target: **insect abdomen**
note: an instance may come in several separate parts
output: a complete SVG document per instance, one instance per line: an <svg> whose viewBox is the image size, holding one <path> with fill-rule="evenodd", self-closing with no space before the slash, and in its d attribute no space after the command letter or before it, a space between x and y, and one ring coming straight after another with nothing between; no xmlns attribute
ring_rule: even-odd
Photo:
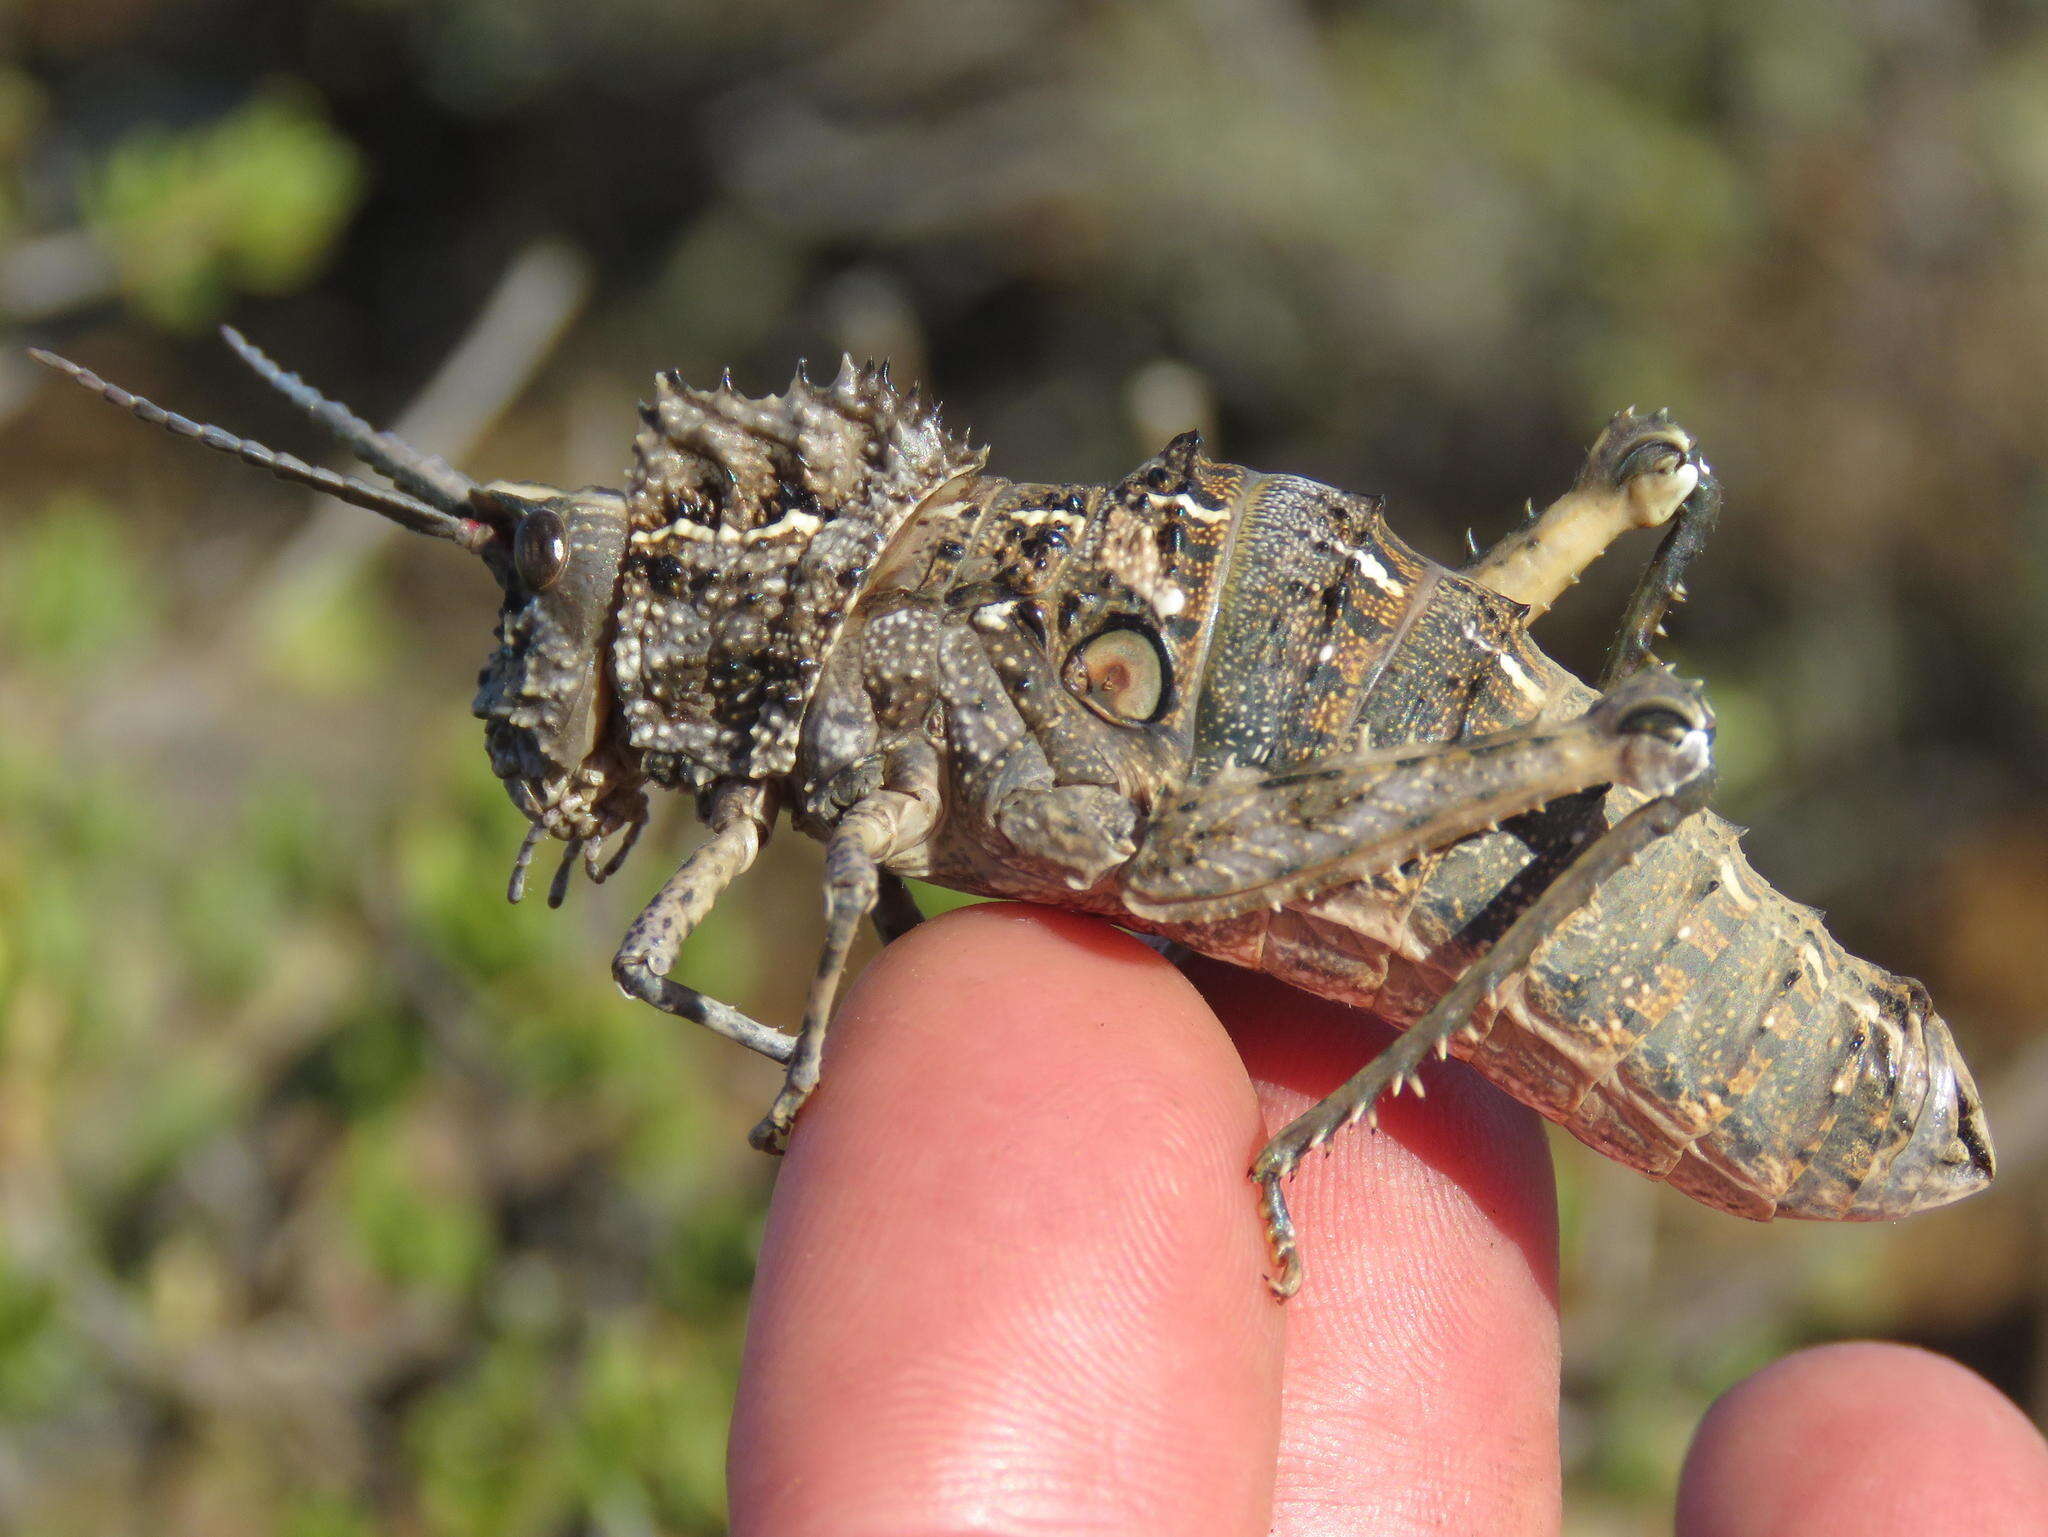
<svg viewBox="0 0 2048 1537"><path fill-rule="evenodd" d="M1746 865L1731 825L1705 813L1614 877L1537 952L1483 1037L1457 1050L1490 1078L1598 1150L1715 1207L1748 1217L1888 1218L1960 1199L1990 1180L1993 1161L1974 1087L1946 1029L1920 987L1841 950L1812 911L1778 894ZM1472 882L1487 859L1518 856L1482 847L1452 853L1430 873L1411 913L1412 940L1458 948L1445 922L1462 911L1454 886L1476 903L1487 889ZM1414 1017L1451 978L1397 963L1379 1004L1398 1018Z"/></svg>

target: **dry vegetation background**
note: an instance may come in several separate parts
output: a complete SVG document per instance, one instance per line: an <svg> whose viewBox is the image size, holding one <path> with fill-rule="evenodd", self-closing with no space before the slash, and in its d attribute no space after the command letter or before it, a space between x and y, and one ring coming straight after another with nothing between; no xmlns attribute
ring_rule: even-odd
<svg viewBox="0 0 2048 1537"><path fill-rule="evenodd" d="M169 403L305 453L320 445L206 334L225 318L338 396L484 474L617 483L644 383L658 366L778 388L799 355L890 354L1020 477L1108 478L1193 421L1225 456L1388 494L1397 528L1442 559L1560 487L1613 407L1669 403L1712 448L1730 503L1670 652L1713 685L1726 763L1724 801L1761 867L1868 955L1927 978L1980 1068L2005 1166L1988 1197L1893 1229L1748 1228L1565 1147L1569 1472L1577 1534L1661 1530L1684 1436L1714 1392L1795 1343L1874 1332L1954 1352L2032 1408L2048 1410L2048 1046L2037 1026L2048 916L2048 21L2018 0L1776 0L1082 3L1078 0L13 0L0 85L0 746L0 1530L42 1534L705 1533L720 1529L723 1426L769 1167L742 1145L771 1073L614 995L605 968L626 919L692 835L660 824L621 879L554 914L499 899L519 830L466 711L493 599L474 563L125 423L20 360L19 344L49 344ZM690 978L770 1019L792 1018L816 923L814 850L790 839L689 947ZM1548 625L1553 650L1588 665L1631 575L1618 561Z"/></svg>

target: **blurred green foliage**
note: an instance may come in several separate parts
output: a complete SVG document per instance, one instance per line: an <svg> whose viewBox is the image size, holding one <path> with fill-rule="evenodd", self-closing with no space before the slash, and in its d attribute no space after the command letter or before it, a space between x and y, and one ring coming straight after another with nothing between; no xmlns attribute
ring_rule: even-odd
<svg viewBox="0 0 2048 1537"><path fill-rule="evenodd" d="M195 331L219 317L238 294L271 295L295 291L317 272L364 191L365 168L359 152L335 132L304 90L270 86L215 121L182 132L139 127L120 139L81 187L82 215L117 263L124 294L148 320L179 331Z"/></svg>
<svg viewBox="0 0 2048 1537"><path fill-rule="evenodd" d="M132 651L153 629L155 598L115 512L89 493L79 490L63 493L17 533L9 562L0 569L0 640L8 654L56 679L94 671L96 665Z"/></svg>
<svg viewBox="0 0 2048 1537"><path fill-rule="evenodd" d="M1731 501L1671 650L1713 687L1727 804L1760 866L1863 950L1929 979L1986 1077L2006 1169L1990 1197L1892 1230L1747 1229L1563 1145L1568 1468L1576 1533L1662 1531L1683 1439L1715 1391L1796 1344L1871 1330L1947 1347L2041 1409L2043 1143L2008 1106L2044 1104L2032 960L2048 936L2048 534L2048 22L2025 8L1560 0L1070 7L1059 0L600 0L70 1L22 11L0 74L0 313L39 317L35 335L168 402L310 453L306 432L190 330L224 316L381 422L438 366L518 251L546 232L588 253L599 299L467 463L485 473L614 484L650 370L778 385L799 355L890 354L1020 477L1112 477L1193 418L1227 457L1388 494L1396 528L1440 559L1560 486L1607 411L1667 402L1711 445ZM518 827L466 714L489 601L455 559L297 531L302 499L0 371L10 469L0 511L0 1531L241 1534L716 1532L721 1457L767 1172L741 1140L773 1075L614 996L604 968L626 919L687 841L679 806L615 883L556 912L501 900ZM808 854L788 838L692 941L681 970L762 1018L793 1018L818 899ZM1632 576L1618 558L1546 621L1545 645L1584 667Z"/></svg>
<svg viewBox="0 0 2048 1537"><path fill-rule="evenodd" d="M431 794L409 810L336 807L317 770L264 777L215 806L203 831L165 805L161 763L115 751L84 772L47 742L11 732L0 750L6 836L0 840L0 1136L6 1223L0 1254L0 1442L69 1437L111 1456L86 1428L107 1404L128 1399L232 1440L275 1433L282 1461L259 1475L263 1530L318 1533L384 1530L356 1480L379 1451L369 1422L334 1436L350 1394L390 1401L403 1426L404 1473L426 1532L555 1532L595 1514L616 1530L715 1531L721 1526L721 1451L757 1218L758 1182L706 1172L735 1162L690 1087L697 1042L645 1022L582 967L583 937L544 911L501 903L513 821L469 731L434 732ZM9 700L48 710L92 680L132 679L168 641L144 576L151 562L98 502L59 496L15 530L18 559L4 568ZM37 1496L38 1530L107 1530L97 1491L57 1495L87 1455ZM740 994L753 987L754 950L719 925L700 939L692 963ZM392 619L365 585L336 600L335 637L388 632ZM396 686L390 650L355 658L372 695ZM326 700L325 678L290 669L287 685ZM608 1271L604 1243L638 1256L626 1272ZM613 1170L610 1197L585 1178L587 1166ZM275 1339L229 1343L262 1318ZM199 1446L196 1454L223 1478L233 1467Z"/></svg>

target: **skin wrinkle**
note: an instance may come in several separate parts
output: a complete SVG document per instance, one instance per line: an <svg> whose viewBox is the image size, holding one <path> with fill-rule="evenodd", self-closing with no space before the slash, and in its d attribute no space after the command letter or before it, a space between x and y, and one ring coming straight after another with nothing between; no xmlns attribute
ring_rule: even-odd
<svg viewBox="0 0 2048 1537"><path fill-rule="evenodd" d="M1148 1454L1148 1449L1169 1445L1154 1426L1135 1426L1115 1418L1099 1425L1082 1425L1060 1412L1061 1402L1034 1390L1035 1377L1020 1379L1028 1397L1019 1396L1020 1380L1014 1372L992 1372L979 1380L934 1367L908 1374L873 1408L878 1419L900 1415L900 1423L926 1444L970 1443L970 1452L920 1472L928 1480L932 1504L1002 1518L999 1529L1062 1529L1074 1510L1073 1488L1077 1469L1096 1469L1095 1480L1117 1485L1127 1498L1116 1512L1103 1512L1104 1530L1149 1530L1173 1513L1145 1508L1151 1492L1177 1489L1201 1472L1183 1456ZM976 1419L972 1437L961 1437L958 1415L943 1408L964 1398L992 1406L999 1412Z"/></svg>

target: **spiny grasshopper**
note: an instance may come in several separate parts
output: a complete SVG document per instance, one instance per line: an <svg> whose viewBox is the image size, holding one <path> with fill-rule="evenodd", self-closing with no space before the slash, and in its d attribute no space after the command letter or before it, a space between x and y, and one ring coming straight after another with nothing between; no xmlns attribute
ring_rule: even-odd
<svg viewBox="0 0 2048 1537"><path fill-rule="evenodd" d="M494 768L530 825L510 882L515 901L543 836L567 845L548 897L558 905L578 864L597 882L616 872L648 818L647 787L690 791L711 833L642 910L613 963L622 990L787 1065L785 1084L752 1141L779 1152L814 1085L848 948L870 913L887 938L918 920L903 876L1083 911L1381 1014L1407 1030L1344 1086L1279 1133L1253 1164L1283 1297L1302 1273L1281 1184L1308 1151L1407 1086L1429 1054L1455 1054L1596 1149L1713 1206L1748 1217L1886 1218L1949 1203L1989 1182L1994 1158L1970 1074L1922 987L1843 952L1811 911L1778 894L1746 865L1733 828L1708 811L1714 720L1699 690L1653 662L1649 644L1719 506L1719 488L1691 438L1663 415L1617 414L1568 492L1461 572L1420 557L1389 532L1380 499L1210 460L1190 432L1113 486L1017 483L983 474L985 458L873 364L761 399L659 377L625 491L475 481L331 402L228 330L241 358L394 488L331 472L164 410L46 352L35 356L136 416L478 554L504 593L496 639L476 700ZM826 939L798 1033L776 1031L670 977L682 941L757 853L781 813L825 845ZM1528 627L1622 530L1666 525L1596 692L1546 659Z"/></svg>

